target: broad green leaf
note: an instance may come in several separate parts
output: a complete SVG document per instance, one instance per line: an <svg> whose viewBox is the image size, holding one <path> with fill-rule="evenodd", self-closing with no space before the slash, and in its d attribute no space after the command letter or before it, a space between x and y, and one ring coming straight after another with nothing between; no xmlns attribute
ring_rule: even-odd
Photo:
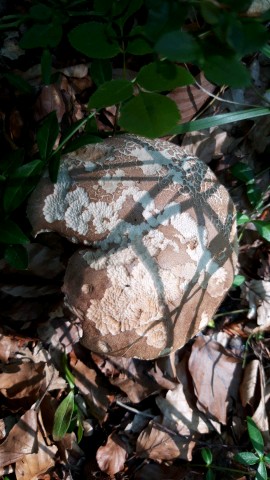
<svg viewBox="0 0 270 480"><path fill-rule="evenodd" d="M134 55L145 55L151 53L153 53L153 49L152 45L148 39L146 38L144 29L141 26L137 25L130 31L129 38L127 47L126 51Z"/></svg>
<svg viewBox="0 0 270 480"><path fill-rule="evenodd" d="M249 436L252 444L259 456L263 455L264 451L264 443L262 435L259 429L251 417L247 417L247 424Z"/></svg>
<svg viewBox="0 0 270 480"><path fill-rule="evenodd" d="M248 215L247 214L237 213L237 223L238 225L242 225L251 221L252 221Z"/></svg>
<svg viewBox="0 0 270 480"><path fill-rule="evenodd" d="M94 143L98 143L102 142L102 138L99 137L91 134L86 133L86 134L81 135L77 138L68 143L68 144L65 148L63 154L67 153L72 152L86 145L92 144Z"/></svg>
<svg viewBox="0 0 270 480"><path fill-rule="evenodd" d="M121 0L117 2L113 2L113 4L112 13L114 17L114 21L120 26L123 27L128 18L133 15L133 14L139 10L143 2L143 0L132 0L132 2L129 0Z"/></svg>
<svg viewBox="0 0 270 480"><path fill-rule="evenodd" d="M30 84L20 76L13 73L14 72L8 72L10 73L5 73L3 76L7 79L10 84L18 90L26 94L31 94L33 89L32 88Z"/></svg>
<svg viewBox="0 0 270 480"><path fill-rule="evenodd" d="M270 222L262 221L253 221L253 223L255 226L258 232L263 238L269 242L270 242Z"/></svg>
<svg viewBox="0 0 270 480"><path fill-rule="evenodd" d="M185 68L178 66L171 62L167 61L159 61L148 64L142 67L137 76L136 81L140 86L149 91L158 91L156 92L169 91L180 86L189 85L194 83L194 79L192 75Z"/></svg>
<svg viewBox="0 0 270 480"><path fill-rule="evenodd" d="M213 470L211 469L209 469L206 474L206 480L215 480L216 476Z"/></svg>
<svg viewBox="0 0 270 480"><path fill-rule="evenodd" d="M24 234L20 228L16 223L9 219L5 220L1 220L0 225L0 243L9 244L22 244L29 243L29 241L28 237Z"/></svg>
<svg viewBox="0 0 270 480"><path fill-rule="evenodd" d="M45 48L42 53L41 60L41 70L42 80L45 85L49 85L51 83L52 65L52 56L50 50Z"/></svg>
<svg viewBox="0 0 270 480"><path fill-rule="evenodd" d="M154 47L155 51L164 56L168 59L173 61L184 62L197 62L201 55L201 50L199 45L194 37L190 34L183 31L177 30L166 33L159 38Z"/></svg>
<svg viewBox="0 0 270 480"><path fill-rule="evenodd" d="M270 109L262 107L256 108L251 109L243 110L236 112L229 113L208 117L207 117L178 125L172 129L171 129L169 133L170 135L181 134L193 131L208 129L212 127L223 125L248 119L268 115L270 114Z"/></svg>
<svg viewBox="0 0 270 480"><path fill-rule="evenodd" d="M270 454L266 454L264 457L265 462L268 464L270 464Z"/></svg>
<svg viewBox="0 0 270 480"><path fill-rule="evenodd" d="M60 166L61 156L61 152L62 151L58 150L51 156L49 163L49 172L50 178L53 183L56 183Z"/></svg>
<svg viewBox="0 0 270 480"><path fill-rule="evenodd" d="M213 460L213 456L211 450L208 448L204 448L201 450L201 454L203 459L207 466L211 465L211 464Z"/></svg>
<svg viewBox="0 0 270 480"><path fill-rule="evenodd" d="M73 47L80 52L89 57L103 59L111 58L117 55L120 51L120 47L117 40L115 32L110 25L96 22L90 22L79 25L72 30L71 31L68 36L70 42Z"/></svg>
<svg viewBox="0 0 270 480"><path fill-rule="evenodd" d="M140 94L128 101L121 107L119 125L124 129L130 132L152 138L164 135L178 122L180 117L178 109L175 103L171 99L156 93L145 93L141 92Z"/></svg>
<svg viewBox="0 0 270 480"><path fill-rule="evenodd" d="M258 468L256 473L255 480L268 480L269 476L268 478L266 466L264 462L262 461L261 461L258 466Z"/></svg>
<svg viewBox="0 0 270 480"><path fill-rule="evenodd" d="M57 409L55 413L53 429L53 439L56 441L61 440L68 430L71 422L74 409L74 393L72 389L69 393L60 404Z"/></svg>
<svg viewBox="0 0 270 480"><path fill-rule="evenodd" d="M245 277L242 275L238 275L240 274L236 275L235 274L234 280L232 285L233 287L237 287L241 285L245 282Z"/></svg>
<svg viewBox="0 0 270 480"><path fill-rule="evenodd" d="M58 122L55 110L46 117L43 123L37 132L36 138L41 158L45 161L51 155L53 147L58 136L59 132L59 127Z"/></svg>
<svg viewBox="0 0 270 480"><path fill-rule="evenodd" d="M38 4L31 7L29 11L30 16L35 20L39 21L44 22L48 21L51 17L53 12L51 8L41 3L38 3Z"/></svg>
<svg viewBox="0 0 270 480"><path fill-rule="evenodd" d="M112 6L112 1L110 0L94 0L94 10L96 13L104 15L108 14L111 10Z"/></svg>
<svg viewBox="0 0 270 480"><path fill-rule="evenodd" d="M238 19L231 19L228 25L227 29L226 36L228 43L241 57L258 51L266 44L269 37L266 28L261 24L251 19L245 19L243 22Z"/></svg>
<svg viewBox="0 0 270 480"><path fill-rule="evenodd" d="M237 454L236 454L234 458L234 460L243 465L247 466L254 465L259 462L259 460L258 456L251 452L241 452Z"/></svg>
<svg viewBox="0 0 270 480"><path fill-rule="evenodd" d="M28 253L26 249L21 245L9 245L5 250L4 258L11 266L16 268L17 269L26 269L28 265Z"/></svg>
<svg viewBox="0 0 270 480"><path fill-rule="evenodd" d="M62 26L57 23L52 23L46 24L36 24L32 26L24 33L22 38L20 42L20 47L23 49L39 48L56 47L59 43L61 39L62 35Z"/></svg>
<svg viewBox="0 0 270 480"><path fill-rule="evenodd" d="M259 202L260 202L262 197L262 193L255 183L255 174L252 168L241 162L239 162L233 166L231 170L233 175L240 180L241 180L246 184L247 194L250 201L253 206L258 206Z"/></svg>
<svg viewBox="0 0 270 480"><path fill-rule="evenodd" d="M21 166L11 174L8 180L6 188L4 192L3 203L4 208L6 212L10 212L17 208L25 199L31 192L35 186L42 172L44 165L41 160L34 160Z"/></svg>
<svg viewBox="0 0 270 480"><path fill-rule="evenodd" d="M220 55L208 55L203 69L206 77L212 82L218 85L228 85L234 88L244 87L249 86L251 82L251 78L249 73L246 67L235 56L227 57Z"/></svg>
<svg viewBox="0 0 270 480"><path fill-rule="evenodd" d="M126 80L111 80L106 82L99 87L90 98L88 106L91 110L93 108L100 109L109 106L118 104L129 98L133 95L133 85L130 81Z"/></svg>
<svg viewBox="0 0 270 480"><path fill-rule="evenodd" d="M97 86L99 86L107 81L111 80L112 76L112 66L110 61L109 60L101 59L96 59L91 63L90 70L90 75L92 79Z"/></svg>

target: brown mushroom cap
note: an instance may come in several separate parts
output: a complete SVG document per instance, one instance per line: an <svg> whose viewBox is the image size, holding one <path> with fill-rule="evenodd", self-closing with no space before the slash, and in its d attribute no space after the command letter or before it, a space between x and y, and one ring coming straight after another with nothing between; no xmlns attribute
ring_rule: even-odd
<svg viewBox="0 0 270 480"><path fill-rule="evenodd" d="M55 231L73 241L92 246L73 254L67 268L63 288L67 304L82 320L84 333L83 344L96 352L149 359L166 354L180 347L207 324L223 299L233 280L237 249L236 240L235 209L228 193L205 164L196 158L187 156L182 149L165 141L149 140L131 135L123 135L105 140L102 144L91 145L63 158L57 184L52 184L47 176L42 179L29 200L28 215L36 234L42 231Z"/></svg>

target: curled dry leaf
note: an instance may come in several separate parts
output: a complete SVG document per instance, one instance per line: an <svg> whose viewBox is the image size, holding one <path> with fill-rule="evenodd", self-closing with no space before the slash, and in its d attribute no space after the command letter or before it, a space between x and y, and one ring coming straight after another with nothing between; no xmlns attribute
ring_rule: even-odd
<svg viewBox="0 0 270 480"><path fill-rule="evenodd" d="M256 388L258 384L260 372L260 362L258 359L254 359L247 364L244 371L244 375L239 389L242 406L246 407L248 405L254 407L255 402Z"/></svg>
<svg viewBox="0 0 270 480"><path fill-rule="evenodd" d="M98 376L95 370L91 368L86 365L80 360L76 359L75 356L71 356L70 363L72 368L72 372L75 378L75 384L82 394L89 408L90 413L101 422L105 420L107 416L107 411L110 404L113 400L113 396L110 396L109 393L99 382Z"/></svg>
<svg viewBox="0 0 270 480"><path fill-rule="evenodd" d="M99 448L96 455L96 459L100 469L105 472L112 477L117 473L123 470L125 462L127 458L128 454L127 450L127 446L120 436L114 433L109 436L107 441L105 445Z"/></svg>
<svg viewBox="0 0 270 480"><path fill-rule="evenodd" d="M61 91L55 83L50 85L45 85L42 89L40 94L36 102L34 110L34 117L35 121L40 121L45 117L51 112L56 111L57 120L60 123L65 112L65 104L62 95Z"/></svg>
<svg viewBox="0 0 270 480"><path fill-rule="evenodd" d="M270 281L258 280L252 279L248 284L243 286L242 291L243 296L245 296L249 303L249 309L248 318L255 318L257 313L257 323L261 326L260 330L268 329L270 326Z"/></svg>
<svg viewBox="0 0 270 480"><path fill-rule="evenodd" d="M57 446L47 446L42 436L40 431L38 431L37 436L38 449L37 453L32 453L25 455L16 462L16 480L36 480L42 474L46 472L49 468L53 467L55 463L54 458L57 451Z"/></svg>
<svg viewBox="0 0 270 480"><path fill-rule="evenodd" d="M37 412L31 409L26 412L14 426L10 431L7 437L4 442L0 446L0 467L2 467L16 462L21 459L25 455L35 453L37 452L38 445L36 439L37 441Z"/></svg>
<svg viewBox="0 0 270 480"><path fill-rule="evenodd" d="M197 156L206 163L208 163L215 158L223 156L231 145L232 141L227 132L219 127L215 127L210 129L206 131L196 132L190 132L185 135L183 140L182 145L191 155Z"/></svg>
<svg viewBox="0 0 270 480"><path fill-rule="evenodd" d="M239 359L232 356L230 352L219 343L206 336L198 336L193 345L189 361L189 368L193 381L196 397L197 395L197 406L200 411L206 413L225 425L227 422L227 415L233 399L237 398L241 372L241 364Z"/></svg>
<svg viewBox="0 0 270 480"><path fill-rule="evenodd" d="M124 393L126 393L129 399L133 403L138 403L153 393L159 391L160 387L155 379L151 378L148 372L152 362L148 361L131 358L117 357L104 357L98 354L92 353L92 357L98 367L106 376L112 385L119 387Z"/></svg>
<svg viewBox="0 0 270 480"><path fill-rule="evenodd" d="M170 431L162 426L162 417L155 417L153 421L150 421L148 426L142 431L137 440L136 451L140 457L147 458L160 462L165 460L170 461L179 458L191 461L192 457L192 451L195 445L195 441L191 437L187 439Z"/></svg>

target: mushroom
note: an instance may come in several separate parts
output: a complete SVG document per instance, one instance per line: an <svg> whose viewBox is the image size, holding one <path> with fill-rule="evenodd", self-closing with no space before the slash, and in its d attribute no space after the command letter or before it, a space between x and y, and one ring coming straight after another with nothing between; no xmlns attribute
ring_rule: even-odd
<svg viewBox="0 0 270 480"><path fill-rule="evenodd" d="M202 161L185 153L183 149L168 142L159 140L150 140L132 135L125 134L106 139L103 143L88 146L63 156L57 183L51 184L48 174L42 178L29 200L28 215L35 234L46 231L53 231L81 245L70 259L65 274L63 289L66 305L81 319L84 334L82 340L84 346L96 352L105 354L150 359L167 354L179 348L206 326L219 306L232 283L237 256L235 209L227 191L218 181L213 173Z"/></svg>

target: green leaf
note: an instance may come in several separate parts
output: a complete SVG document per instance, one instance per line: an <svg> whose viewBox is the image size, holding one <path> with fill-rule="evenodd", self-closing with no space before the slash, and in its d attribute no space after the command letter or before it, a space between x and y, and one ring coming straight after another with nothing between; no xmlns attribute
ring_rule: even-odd
<svg viewBox="0 0 270 480"><path fill-rule="evenodd" d="M58 136L59 132L59 127L57 118L55 110L46 117L42 125L37 132L36 138L41 158L45 160L51 155L53 147Z"/></svg>
<svg viewBox="0 0 270 480"><path fill-rule="evenodd" d="M255 108L229 113L208 117L178 125L170 130L169 134L172 135L181 134L193 131L208 129L212 127L223 125L248 119L268 115L270 114L270 109L262 107Z"/></svg>
<svg viewBox="0 0 270 480"><path fill-rule="evenodd" d="M241 162L239 162L233 166L231 170L233 175L240 180L241 180L246 184L247 194L249 199L251 203L254 207L258 205L262 198L262 193L255 183L255 174L252 168Z"/></svg>
<svg viewBox="0 0 270 480"><path fill-rule="evenodd" d="M242 214L238 212L237 215L237 225L242 225L248 223L248 222L252 221L248 215L244 214Z"/></svg>
<svg viewBox="0 0 270 480"><path fill-rule="evenodd" d="M51 19L52 13L52 9L49 7L41 3L38 4L31 7L29 13L32 19L36 20L37 21L46 22Z"/></svg>
<svg viewBox="0 0 270 480"><path fill-rule="evenodd" d="M171 99L156 93L145 93L141 92L140 94L128 101L121 107L119 123L120 126L130 132L152 138L164 135L179 121L180 114L176 105Z"/></svg>
<svg viewBox="0 0 270 480"><path fill-rule="evenodd" d="M19 148L21 149L14 150L10 152L1 158L0 166L0 170L5 176L9 176L14 171L22 164L24 160L25 152L23 148Z"/></svg>
<svg viewBox="0 0 270 480"><path fill-rule="evenodd" d="M51 23L47 24L36 24L30 27L24 34L19 44L22 49L40 48L55 47L59 44L62 36L62 26L57 23Z"/></svg>
<svg viewBox="0 0 270 480"><path fill-rule="evenodd" d="M113 2L113 8L112 13L114 17L114 21L119 25L123 27L128 18L133 15L133 14L139 10L143 2L142 0L132 0L132 2L129 0L121 0L117 2Z"/></svg>
<svg viewBox="0 0 270 480"><path fill-rule="evenodd" d="M112 66L110 61L103 59L96 59L91 63L90 70L90 75L95 84L98 86L112 79Z"/></svg>
<svg viewBox="0 0 270 480"><path fill-rule="evenodd" d="M87 22L76 27L69 33L68 37L71 44L75 49L89 57L103 59L111 58L117 55L120 51L120 47L117 41L115 32L111 26L102 23L94 22Z"/></svg>
<svg viewBox="0 0 270 480"><path fill-rule="evenodd" d="M158 61L149 64L142 67L137 76L136 81L140 86L149 91L158 91L156 92L169 91L180 86L189 85L194 83L194 79L192 75L184 68L176 65L168 61Z"/></svg>
<svg viewBox="0 0 270 480"><path fill-rule="evenodd" d="M253 421L251 417L247 417L247 424L249 436L252 444L259 456L263 455L264 451L264 443L262 435L260 431L254 421Z"/></svg>
<svg viewBox="0 0 270 480"><path fill-rule="evenodd" d="M159 38L155 45L154 49L160 54L168 59L173 61L184 62L196 62L200 59L201 55L201 50L199 45L194 37L190 34L183 31L177 30L166 33Z"/></svg>
<svg viewBox="0 0 270 480"><path fill-rule="evenodd" d="M218 85L228 85L234 88L244 87L249 86L251 82L251 78L249 73L246 67L235 56L227 57L220 55L208 55L203 69L206 77L212 82Z"/></svg>
<svg viewBox="0 0 270 480"><path fill-rule="evenodd" d="M26 249L21 245L9 245L5 250L4 258L11 266L16 268L17 269L26 269L28 265L28 253Z"/></svg>
<svg viewBox="0 0 270 480"><path fill-rule="evenodd" d="M21 166L11 174L8 180L6 188L4 192L3 205L6 212L10 212L17 208L25 199L31 192L36 185L36 184L44 167L43 161L39 160L34 160Z"/></svg>
<svg viewBox="0 0 270 480"><path fill-rule="evenodd" d="M243 465L248 466L257 464L259 461L259 460L258 456L251 452L241 452L237 454L236 454L234 458L235 461L242 464Z"/></svg>
<svg viewBox="0 0 270 480"><path fill-rule="evenodd" d="M8 72L10 73L5 73L3 76L7 79L10 84L18 90L26 94L31 94L32 92L32 88L30 84L20 76L13 73L14 72Z"/></svg>
<svg viewBox="0 0 270 480"><path fill-rule="evenodd" d="M212 469L209 469L206 474L206 480L215 480L216 477L215 474Z"/></svg>
<svg viewBox="0 0 270 480"><path fill-rule="evenodd" d="M263 221L259 221L253 221L253 223L261 237L262 237L269 242L270 242L270 222Z"/></svg>
<svg viewBox="0 0 270 480"><path fill-rule="evenodd" d="M133 93L133 85L130 81L126 80L111 80L101 85L91 97L88 106L91 110L93 108L100 109L109 106L118 104L123 101L131 97Z"/></svg>
<svg viewBox="0 0 270 480"><path fill-rule="evenodd" d="M239 275L235 275L234 280L232 286L234 287L238 287L244 283L245 281L245 276L241 275L237 274Z"/></svg>
<svg viewBox="0 0 270 480"><path fill-rule="evenodd" d="M49 164L49 172L50 178L53 183L56 183L60 166L61 156L61 152L62 151L58 150L51 156Z"/></svg>
<svg viewBox="0 0 270 480"><path fill-rule="evenodd" d="M245 19L245 21L241 21L238 19L231 19L227 29L226 36L229 45L242 57L249 54L259 51L267 42L268 38L268 34L264 26L257 22L251 19Z"/></svg>
<svg viewBox="0 0 270 480"><path fill-rule="evenodd" d="M203 459L207 466L211 465L213 460L213 456L211 450L208 448L204 448L201 450L201 454Z"/></svg>
<svg viewBox="0 0 270 480"><path fill-rule="evenodd" d="M53 439L56 441L61 440L68 430L71 422L74 409L74 393L72 389L69 393L60 404L57 409L55 413L53 429Z"/></svg>
<svg viewBox="0 0 270 480"><path fill-rule="evenodd" d="M266 466L264 462L262 461L261 461L258 466L257 472L256 473L255 480L268 480L268 478Z"/></svg>
<svg viewBox="0 0 270 480"><path fill-rule="evenodd" d="M42 80L45 85L49 85L51 81L52 67L52 57L51 53L49 49L44 49L42 53L41 60L41 70Z"/></svg>
<svg viewBox="0 0 270 480"><path fill-rule="evenodd" d="M268 464L270 464L270 454L266 454L264 457L265 462Z"/></svg>
<svg viewBox="0 0 270 480"><path fill-rule="evenodd" d="M67 153L72 152L86 145L92 144L94 143L98 143L102 142L102 138L99 137L91 134L86 133L86 134L81 135L77 138L68 143L64 150L63 154Z"/></svg>
<svg viewBox="0 0 270 480"><path fill-rule="evenodd" d="M151 53L153 53L153 48L149 41L145 36L145 32L142 26L136 25L131 31L129 35L129 39L126 51L134 55L145 55Z"/></svg>
<svg viewBox="0 0 270 480"><path fill-rule="evenodd" d="M7 220L2 220L0 223L0 243L9 244L22 244L29 243L29 241L28 237L24 234L20 228L16 223L9 219Z"/></svg>

